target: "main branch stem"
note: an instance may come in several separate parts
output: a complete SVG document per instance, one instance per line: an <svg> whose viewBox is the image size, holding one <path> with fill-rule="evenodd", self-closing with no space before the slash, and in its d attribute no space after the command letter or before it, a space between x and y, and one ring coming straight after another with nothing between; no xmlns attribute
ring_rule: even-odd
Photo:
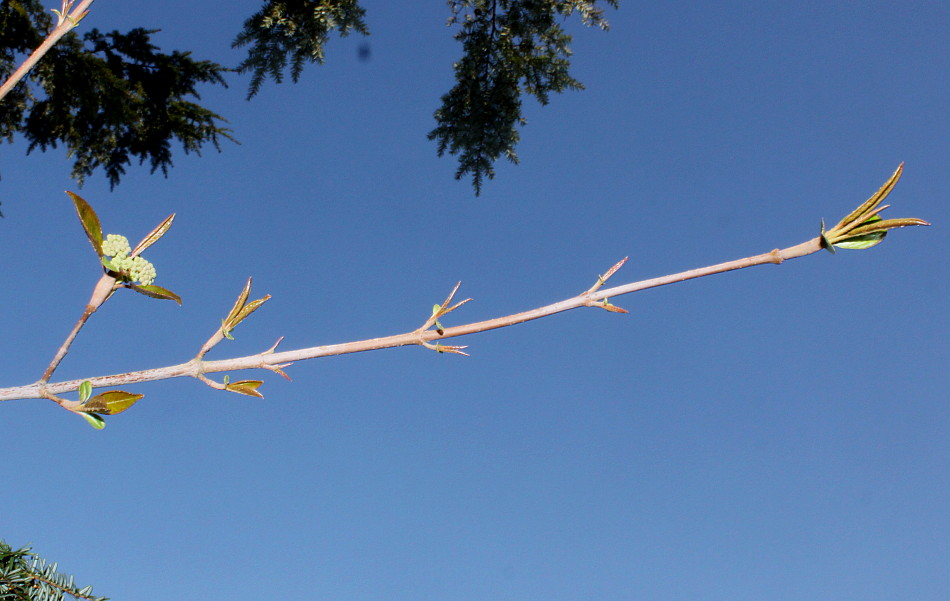
<svg viewBox="0 0 950 601"><path fill-rule="evenodd" d="M0 389L0 401L36 398L48 398L48 394L59 394L76 390L83 381L89 380L95 388L108 387L188 376L197 378L209 373L269 367L307 359L419 344L430 341L447 339L519 324L633 292L757 265L781 263L786 260L808 255L821 250L820 238L815 238L804 243L784 249L777 249L767 253L701 268L581 294L546 306L506 316L459 326L444 328L441 334L435 330L420 330L379 338L279 352L268 351L250 356L211 361L196 359L178 365L113 375L51 383L41 381L30 385Z"/></svg>

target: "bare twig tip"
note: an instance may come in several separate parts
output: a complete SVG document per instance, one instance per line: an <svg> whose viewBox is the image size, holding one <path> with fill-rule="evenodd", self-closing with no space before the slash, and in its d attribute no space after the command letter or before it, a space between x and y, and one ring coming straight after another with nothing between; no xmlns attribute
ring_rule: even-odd
<svg viewBox="0 0 950 601"><path fill-rule="evenodd" d="M277 340L270 348L263 353L264 354L269 354L273 353L284 338L284 336L280 336Z"/></svg>

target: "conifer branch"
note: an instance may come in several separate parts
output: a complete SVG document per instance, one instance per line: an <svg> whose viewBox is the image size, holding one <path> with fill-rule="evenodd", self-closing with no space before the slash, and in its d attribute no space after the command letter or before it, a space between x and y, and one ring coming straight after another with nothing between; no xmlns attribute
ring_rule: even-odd
<svg viewBox="0 0 950 601"><path fill-rule="evenodd" d="M92 595L92 586L80 587L75 584L73 576L60 573L56 563L51 564L34 554L29 547L15 550L0 538L0 599L6 600L62 599L66 596L85 601L107 601L105 597Z"/></svg>

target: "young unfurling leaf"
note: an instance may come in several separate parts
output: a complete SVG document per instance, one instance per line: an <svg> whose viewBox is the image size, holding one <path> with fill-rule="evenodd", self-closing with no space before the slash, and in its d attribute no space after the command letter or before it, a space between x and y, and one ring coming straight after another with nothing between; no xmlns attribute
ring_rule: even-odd
<svg viewBox="0 0 950 601"><path fill-rule="evenodd" d="M85 403L90 399L93 388L90 381L86 380L81 383L79 389L79 399L81 403Z"/></svg>
<svg viewBox="0 0 950 601"><path fill-rule="evenodd" d="M893 174L877 192L844 218L834 227L826 231L824 222L822 219L820 238L822 247L833 253L835 247L850 249L864 249L880 244L888 230L910 226L931 225L922 219L913 218L884 219L878 214L890 205L880 205L893 189L902 174L903 162Z"/></svg>
<svg viewBox="0 0 950 601"><path fill-rule="evenodd" d="M147 235L143 239L135 248L131 253L130 256L137 256L139 255L150 246L159 240L167 231L170 228L175 217L175 214L173 213Z"/></svg>
<svg viewBox="0 0 950 601"><path fill-rule="evenodd" d="M90 413L79 413L92 427L98 430L102 430L106 425L104 420L98 415Z"/></svg>
<svg viewBox="0 0 950 601"><path fill-rule="evenodd" d="M260 307L264 303L272 297L269 294L248 303L247 300L251 289L252 279L248 278L247 282L228 315L223 321L221 331L226 338L230 340L234 340L231 334L232 330L246 318Z"/></svg>
<svg viewBox="0 0 950 601"><path fill-rule="evenodd" d="M246 395L260 398L264 398L262 394L257 390L263 383L262 381L254 380L244 380L225 384L225 389L234 392Z"/></svg>
<svg viewBox="0 0 950 601"><path fill-rule="evenodd" d="M76 194L66 191L73 201L82 225L88 238L99 256L103 255L101 246L103 239L100 222L97 215L87 201Z"/></svg>
<svg viewBox="0 0 950 601"><path fill-rule="evenodd" d="M162 287L154 285L144 285L130 284L129 288L144 295L155 298L174 301L181 306L182 303L181 298L176 294Z"/></svg>

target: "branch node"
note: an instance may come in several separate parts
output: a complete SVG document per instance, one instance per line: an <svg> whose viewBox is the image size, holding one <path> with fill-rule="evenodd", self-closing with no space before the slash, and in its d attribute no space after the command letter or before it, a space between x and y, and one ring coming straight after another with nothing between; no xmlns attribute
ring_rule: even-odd
<svg viewBox="0 0 950 601"><path fill-rule="evenodd" d="M280 375L289 381L293 381L283 370L283 368L293 365L293 362L289 362L281 364L273 365L264 365L263 367Z"/></svg>
<svg viewBox="0 0 950 601"><path fill-rule="evenodd" d="M585 306L600 308L610 312L619 313L629 313L629 311L618 306L611 304L607 297L599 301L594 301L588 298Z"/></svg>
<svg viewBox="0 0 950 601"><path fill-rule="evenodd" d="M280 344L284 337L282 336L277 339L277 340L271 347L262 353L260 354L263 355L270 354L274 353L274 352L279 344Z"/></svg>
<svg viewBox="0 0 950 601"><path fill-rule="evenodd" d="M444 353L459 354L467 357L471 355L467 353L461 350L469 347L466 345L461 346L443 345L439 343L433 344L423 341L420 343L428 349L433 350L441 354Z"/></svg>
<svg viewBox="0 0 950 601"><path fill-rule="evenodd" d="M435 325L440 336L443 334L443 328L437 319L453 311L473 299L468 298L457 303L449 308L449 304L461 285L461 281L459 281L452 290L442 304L433 306L432 313L422 326L416 330L420 335L420 342L425 343L421 336L425 332Z"/></svg>
<svg viewBox="0 0 950 601"><path fill-rule="evenodd" d="M611 267L604 275L599 275L596 283L583 294L589 295L595 292L605 284L608 279L622 267L629 258L630 257L624 257L624 258Z"/></svg>

